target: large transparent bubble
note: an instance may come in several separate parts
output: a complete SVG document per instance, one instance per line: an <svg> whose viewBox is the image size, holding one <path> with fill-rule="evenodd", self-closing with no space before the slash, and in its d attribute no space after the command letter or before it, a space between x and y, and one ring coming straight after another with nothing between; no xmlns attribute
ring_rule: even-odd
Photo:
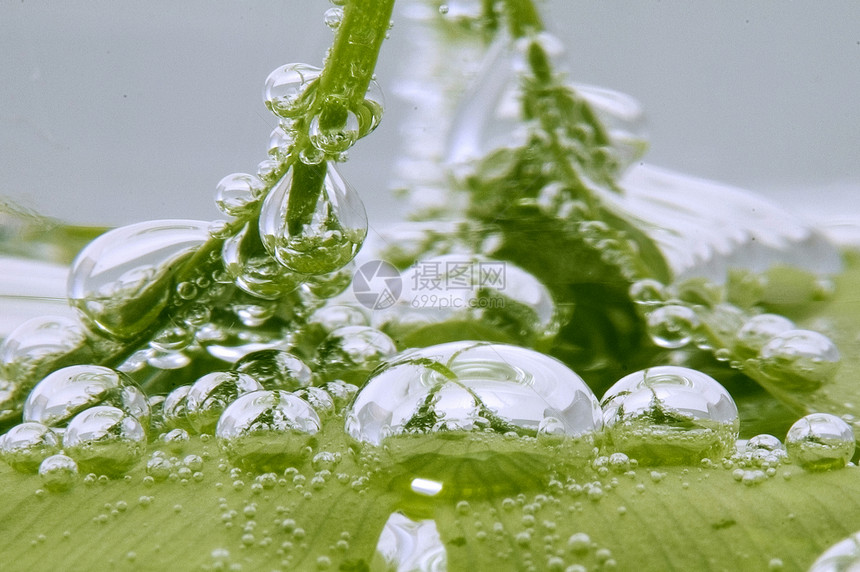
<svg viewBox="0 0 860 572"><path fill-rule="evenodd" d="M638 371L622 378L606 392L601 402L604 413L604 421L611 446L644 464L694 464L704 458L719 459L728 455L734 446L739 430L738 410L730 394L721 384L706 374L692 369L674 366L661 366Z"/></svg>

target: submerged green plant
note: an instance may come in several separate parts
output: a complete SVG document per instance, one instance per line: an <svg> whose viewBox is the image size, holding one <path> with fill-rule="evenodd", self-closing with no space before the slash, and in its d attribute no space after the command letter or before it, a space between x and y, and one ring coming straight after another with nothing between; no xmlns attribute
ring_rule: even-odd
<svg viewBox="0 0 860 572"><path fill-rule="evenodd" d="M707 209L638 190L628 167L645 149L641 138L600 105L608 93L571 86L555 61L560 44L545 31L533 0L481 1L452 19L444 5L436 24L452 45L477 38L504 82L484 78L460 109L444 165L450 233L417 222L403 234L392 233L385 255L398 265L350 266L368 231L362 202L335 167L349 148L379 125L383 108L372 70L391 21L393 0L342 0L325 14L337 36L322 68L298 62L280 67L265 80L265 104L280 120L257 174L231 173L218 184L215 201L230 221L154 220L112 230L86 246L73 263L68 295L83 321L48 316L24 323L0 345L0 419L7 429L0 442L5 500L0 505L0 557L21 569L173 569L398 570L806 569L825 548L858 529L853 427L860 356L854 349L859 309L850 291L860 278L860 265L850 252L832 293L814 269L788 265L780 248L731 244L775 264L730 269L725 280L696 277L702 266L724 264L716 247L702 260L686 261L684 228L661 228L661 208L686 208L684 215L704 224ZM430 290L445 281L449 307L398 302L404 277ZM835 267L839 254L811 230L791 248L816 250L823 266ZM828 325L828 336L804 327L814 321ZM355 294L374 294L356 301L343 293L352 282ZM387 297L375 294L381 278Z"/></svg>

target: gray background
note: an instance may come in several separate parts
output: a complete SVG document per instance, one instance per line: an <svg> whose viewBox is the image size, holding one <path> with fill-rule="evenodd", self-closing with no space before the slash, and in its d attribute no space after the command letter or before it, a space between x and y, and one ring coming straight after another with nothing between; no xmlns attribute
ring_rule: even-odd
<svg viewBox="0 0 860 572"><path fill-rule="evenodd" d="M69 2L0 0L0 194L23 206L76 223L117 225L152 218L219 218L211 197L220 177L235 171L253 172L261 159L274 121L261 102L261 83L272 69L290 61L320 64L332 34L321 22L328 0L243 1L201 0L131 2L123 0ZM719 2L554 0L543 3L552 30L567 44L572 79L622 90L640 99L648 114L651 149L645 161L767 193L813 219L860 215L855 197L860 185L860 2L787 2L724 0ZM344 170L365 199L373 221L391 217L395 209L388 193L391 163L398 146L397 123L408 118L410 110L389 93L405 43L399 5L390 39L384 48L377 76L388 95L387 117L376 134L358 144Z"/></svg>

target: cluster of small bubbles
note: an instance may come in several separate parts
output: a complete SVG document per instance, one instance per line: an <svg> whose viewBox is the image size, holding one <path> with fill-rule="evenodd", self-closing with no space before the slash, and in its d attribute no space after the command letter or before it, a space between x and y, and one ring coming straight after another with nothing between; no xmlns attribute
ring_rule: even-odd
<svg viewBox="0 0 860 572"><path fill-rule="evenodd" d="M281 390L261 390L246 394L237 399L226 409L218 422L215 433L221 447L233 464L255 470L279 470L303 461L316 443L315 436L320 429L321 423L319 416L307 402L292 394Z"/></svg>
<svg viewBox="0 0 860 572"><path fill-rule="evenodd" d="M62 454L55 454L44 459L40 465L38 471L45 489L52 492L62 492L71 489L77 481L78 477L78 466L72 458Z"/></svg>
<svg viewBox="0 0 860 572"><path fill-rule="evenodd" d="M785 441L785 447L791 461L808 471L822 471L844 467L854 454L855 446L854 434L850 425L835 415L824 413L814 413L801 418L792 425L787 434Z"/></svg>
<svg viewBox="0 0 860 572"><path fill-rule="evenodd" d="M760 350L757 360L757 367L785 388L806 391L814 390L833 378L841 362L841 356L835 344L827 336L810 330L791 329L781 332L768 341Z"/></svg>
<svg viewBox="0 0 860 572"><path fill-rule="evenodd" d="M44 459L60 451L60 437L50 428L40 423L34 422L25 422L11 428L8 432L0 436L0 457L15 470L26 473L36 473Z"/></svg>
<svg viewBox="0 0 860 572"><path fill-rule="evenodd" d="M663 366L639 371L624 377L608 390L601 401L608 438L616 450L627 454L646 464L682 464L699 462L702 458L721 459L731 451L737 438L739 427L738 410L728 391L714 379L704 373L683 367Z"/></svg>
<svg viewBox="0 0 860 572"><path fill-rule="evenodd" d="M327 163L321 191L312 212L304 219L295 222L289 215L288 208L293 187L294 169L290 169L270 191L262 205L259 220L259 235L268 253L284 267L294 272L305 275L317 275L330 273L341 268L354 258L363 243L367 233L367 217L363 203L357 192L340 174L332 163Z"/></svg>
<svg viewBox="0 0 860 572"><path fill-rule="evenodd" d="M328 380L337 379L360 386L364 385L367 376L384 361L397 353L397 348L393 340L383 332L367 326L345 326L332 331L320 345L316 359L318 370Z"/></svg>
<svg viewBox="0 0 860 572"><path fill-rule="evenodd" d="M263 95L266 106L276 115L283 118L292 119L300 116L306 111L309 102L302 101L309 89L315 84L322 70L317 67L301 63L292 63L280 67L270 73L265 82Z"/></svg>
<svg viewBox="0 0 860 572"><path fill-rule="evenodd" d="M660 347L670 349L677 349L692 343L694 334L700 325L700 319L693 309L687 306L678 304L668 304L660 307L648 313L646 321L649 336L654 343Z"/></svg>
<svg viewBox="0 0 860 572"><path fill-rule="evenodd" d="M109 406L95 406L76 415L68 424L63 439L64 450L84 470L98 471L103 475L120 476L136 465L145 452L147 437L145 430L137 418L115 407Z"/></svg>
<svg viewBox="0 0 860 572"><path fill-rule="evenodd" d="M203 376L193 383L185 397L185 416L192 428L198 433L213 433L220 417L227 407L240 396L251 392L264 389L262 385L249 375L237 372L213 372Z"/></svg>
<svg viewBox="0 0 860 572"><path fill-rule="evenodd" d="M291 353L283 350L269 349L250 353L240 359L234 366L235 371L249 375L257 381L266 389L282 389L288 391L293 391L310 385L312 376L311 370L302 360Z"/></svg>
<svg viewBox="0 0 860 572"><path fill-rule="evenodd" d="M24 404L23 417L24 421L37 422L52 427L63 427L79 412L96 405L108 405L116 407L140 420L144 428L149 426L150 410L145 394L130 377L125 374L106 367L91 365L77 365L59 369L48 375L33 388Z"/></svg>

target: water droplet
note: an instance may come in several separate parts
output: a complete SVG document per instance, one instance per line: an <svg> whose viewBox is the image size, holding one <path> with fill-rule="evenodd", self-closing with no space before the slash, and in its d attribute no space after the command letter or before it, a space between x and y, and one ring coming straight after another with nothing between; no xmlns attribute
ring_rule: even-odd
<svg viewBox="0 0 860 572"><path fill-rule="evenodd" d="M300 359L287 351L270 349L253 352L240 359L235 366L235 371L249 375L262 385L266 389L280 389L288 391L293 391L310 385L312 373L309 367Z"/></svg>
<svg viewBox="0 0 860 572"><path fill-rule="evenodd" d="M396 346L389 336L378 330L365 326L347 326L334 330L320 345L317 355L317 373L327 380L339 379L359 386L363 385L369 373L375 369L381 362L397 353Z"/></svg>
<svg viewBox="0 0 860 572"><path fill-rule="evenodd" d="M853 431L850 425L838 417L824 413L814 413L801 418L790 427L785 442L785 447L791 460L796 464L809 471L820 471L841 468L852 458L855 448L855 441Z"/></svg>
<svg viewBox="0 0 860 572"><path fill-rule="evenodd" d="M363 137L375 130L381 122L384 109L384 96L380 86L374 79L370 83L367 91L364 100L360 102L355 110L359 127L359 137Z"/></svg>
<svg viewBox="0 0 860 572"><path fill-rule="evenodd" d="M243 395L237 399L226 409L218 422L215 434L224 452L233 463L248 470L267 471L280 471L304 461L308 451L315 443L314 435L319 431L321 425L319 417L307 402L284 391L278 390L260 390Z"/></svg>
<svg viewBox="0 0 860 572"><path fill-rule="evenodd" d="M324 24L332 30L337 30L340 26L343 19L343 8L339 7L332 7L327 10L324 15Z"/></svg>
<svg viewBox="0 0 860 572"><path fill-rule="evenodd" d="M661 283L652 279L643 279L632 284L630 288L630 297L636 303L642 306L653 306L662 304L667 298L667 294L665 286Z"/></svg>
<svg viewBox="0 0 860 572"><path fill-rule="evenodd" d="M42 481L43 486L49 491L54 492L61 492L69 490L74 486L78 479L78 466L72 458L62 454L56 454L46 458L39 466L38 471Z"/></svg>
<svg viewBox="0 0 860 572"><path fill-rule="evenodd" d="M161 220L138 223L112 230L98 237L83 249L72 264L68 285L69 302L78 309L94 324L109 334L121 338L130 338L144 330L153 323L168 303L173 287L173 275L180 266L180 261L208 240L208 222L188 220Z"/></svg>
<svg viewBox="0 0 860 572"><path fill-rule="evenodd" d="M294 168L287 173L268 195L261 209L259 224L260 237L269 253L285 267L299 273L315 275L332 272L344 266L355 257L365 238L367 231L367 219L364 206L358 194L340 175L333 164L328 163L321 190L315 204L304 213L288 212L292 192L307 192L307 189L294 190Z"/></svg>
<svg viewBox="0 0 860 572"><path fill-rule="evenodd" d="M686 346L692 341L694 332L699 328L700 320L694 311L690 307L672 304L660 307L648 314L647 319L648 333L654 343L661 347L669 349L676 349Z"/></svg>
<svg viewBox="0 0 860 572"><path fill-rule="evenodd" d="M220 211L229 216L240 217L247 214L253 209L256 200L264 190L265 186L261 180L253 175L242 173L233 173L222 178L216 187L215 198L216 205Z"/></svg>
<svg viewBox="0 0 860 572"><path fill-rule="evenodd" d="M735 350L745 353L747 357L752 357L758 354L761 349L765 344L778 335L795 328L794 322L780 315L767 313L754 316L745 322L735 335Z"/></svg>
<svg viewBox="0 0 860 572"><path fill-rule="evenodd" d="M107 406L96 406L79 413L69 423L63 438L64 450L70 457L74 459L82 470L97 472L102 475L120 476L135 466L144 454L147 440L146 433L138 419L115 407Z"/></svg>
<svg viewBox="0 0 860 572"><path fill-rule="evenodd" d="M448 14L449 10L449 8L447 4L441 4L438 9L440 14L444 15Z"/></svg>
<svg viewBox="0 0 860 572"><path fill-rule="evenodd" d="M249 224L234 236L225 241L222 250L222 258L226 270L241 290L253 296L268 300L277 300L295 290L305 280L304 276L285 268L271 257L262 245L256 227Z"/></svg>
<svg viewBox="0 0 860 572"><path fill-rule="evenodd" d="M807 572L849 572L856 569L860 564L860 531L842 540L825 550L815 561Z"/></svg>
<svg viewBox="0 0 860 572"><path fill-rule="evenodd" d="M34 422L25 422L11 428L8 432L0 437L0 457L13 468L18 471L26 473L35 473L44 459L60 451L60 437L52 430L43 424Z"/></svg>
<svg viewBox="0 0 860 572"><path fill-rule="evenodd" d="M176 325L172 325L162 330L153 336L149 343L150 347L158 352L163 352L167 353L180 351L186 348L193 340L194 332L186 328Z"/></svg>
<svg viewBox="0 0 860 572"><path fill-rule="evenodd" d="M309 128L309 139L314 147L327 154L336 154L346 151L354 145L358 138L360 127L358 118L354 111L348 108L346 100L339 97L331 96L326 99L321 112L311 120Z"/></svg>
<svg viewBox="0 0 860 572"><path fill-rule="evenodd" d="M247 393L263 389L263 386L250 376L239 372L214 372L203 376L196 381L192 385L186 397L186 418L197 433L214 433L219 418L227 407L240 396Z"/></svg>
<svg viewBox="0 0 860 572"><path fill-rule="evenodd" d="M835 344L827 337L817 332L806 330L787 330L775 336L761 348L757 366L783 388L807 391L816 389L831 379L835 374L841 362L841 356Z"/></svg>
<svg viewBox="0 0 860 572"><path fill-rule="evenodd" d="M133 380L125 374L105 367L92 365L77 365L60 369L50 374L36 385L25 401L23 416L24 420L36 422L53 427L63 427L79 412L95 405L112 405L137 418L144 427L149 427L150 411L146 396Z"/></svg>
<svg viewBox="0 0 860 572"><path fill-rule="evenodd" d="M299 63L293 63L279 67L268 76L265 82L263 95L265 104L275 115L285 118L296 118L304 114L308 108L311 100L305 94L312 95L309 91L319 77L321 69L307 64Z"/></svg>
<svg viewBox="0 0 860 572"><path fill-rule="evenodd" d="M738 410L728 391L713 378L696 370L673 366L661 366L647 369L625 376L608 390L601 401L608 436L614 448L645 464L697 464L702 458L721 459L733 450L739 427Z"/></svg>
<svg viewBox="0 0 860 572"><path fill-rule="evenodd" d="M165 428L191 428L186 416L187 404L186 398L191 386L189 385L182 385L174 389L166 396L162 405L162 417Z"/></svg>

